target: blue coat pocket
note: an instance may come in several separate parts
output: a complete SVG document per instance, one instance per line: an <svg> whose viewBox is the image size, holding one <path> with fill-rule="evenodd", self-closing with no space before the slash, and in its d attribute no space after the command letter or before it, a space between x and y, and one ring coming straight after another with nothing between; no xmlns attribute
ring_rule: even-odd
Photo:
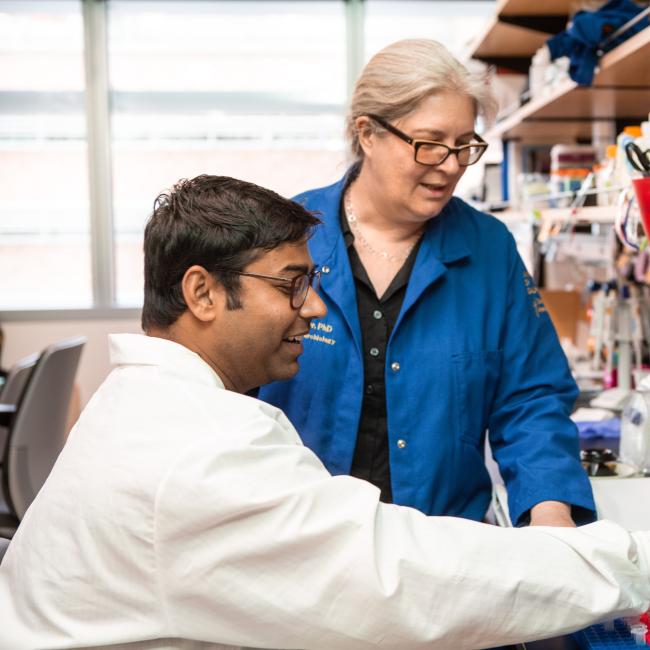
<svg viewBox="0 0 650 650"><path fill-rule="evenodd" d="M454 354L452 358L455 378L457 419L460 438L466 442L477 447L481 445L491 411L501 372L502 358L502 351L480 351Z"/></svg>

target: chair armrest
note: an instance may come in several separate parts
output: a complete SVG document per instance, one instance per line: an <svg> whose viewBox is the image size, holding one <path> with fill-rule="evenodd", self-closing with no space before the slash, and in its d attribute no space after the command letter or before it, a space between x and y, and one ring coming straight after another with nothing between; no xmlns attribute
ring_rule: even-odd
<svg viewBox="0 0 650 650"><path fill-rule="evenodd" d="M10 404L0 404L0 426L7 427L10 425L14 415L16 411L16 405Z"/></svg>

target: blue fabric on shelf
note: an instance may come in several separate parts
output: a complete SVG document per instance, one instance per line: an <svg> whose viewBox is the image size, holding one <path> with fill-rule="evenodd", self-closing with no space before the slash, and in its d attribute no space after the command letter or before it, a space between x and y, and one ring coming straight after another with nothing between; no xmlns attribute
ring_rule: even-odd
<svg viewBox="0 0 650 650"><path fill-rule="evenodd" d="M580 438L587 439L606 437L609 438L619 438L620 434L621 422L620 418L616 417L605 420L589 422L576 422Z"/></svg>
<svg viewBox="0 0 650 650"><path fill-rule="evenodd" d="M597 52L599 44L643 9L631 0L611 0L595 12L581 11L576 13L569 27L564 31L548 39L546 43L549 49L552 61L563 56L568 56L570 60L569 75L578 84L584 86L591 85L595 68L598 62ZM607 45L606 50L612 49L650 24L647 17L645 17Z"/></svg>

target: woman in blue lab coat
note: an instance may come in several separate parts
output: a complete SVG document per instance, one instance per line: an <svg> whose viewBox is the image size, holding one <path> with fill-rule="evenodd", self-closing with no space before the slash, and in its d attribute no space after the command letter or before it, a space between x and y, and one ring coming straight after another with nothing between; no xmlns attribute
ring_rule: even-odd
<svg viewBox="0 0 650 650"><path fill-rule="evenodd" d="M322 266L321 294L329 310L305 338L300 372L294 379L262 388L259 397L284 409L304 440L333 474L351 474L376 484L384 501L413 506L427 514L483 519L490 504L491 484L483 454L486 431L508 491L510 514L514 524L574 525L574 521L591 519L594 506L588 479L579 462L577 431L568 416L578 393L545 307L517 252L513 238L503 224L451 195L467 166L478 162L487 145L475 132L476 118L494 114L494 101L484 79L473 76L438 43L427 40L405 40L387 47L370 60L357 82L347 118L347 132L354 163L339 183L303 193L295 199L320 214L323 222L310 241L311 255Z"/></svg>

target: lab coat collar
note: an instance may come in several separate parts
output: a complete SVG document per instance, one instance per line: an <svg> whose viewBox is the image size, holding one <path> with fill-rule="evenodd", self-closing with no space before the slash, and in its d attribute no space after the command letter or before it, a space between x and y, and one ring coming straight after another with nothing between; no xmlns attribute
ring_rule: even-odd
<svg viewBox="0 0 650 650"><path fill-rule="evenodd" d="M339 215L342 195L346 187L358 173L358 168L354 166L349 169L344 177L336 183L320 190L307 192L294 198L299 203L307 203L307 208L324 217L310 243L311 256L322 269L321 289L340 307L358 350L362 344L354 284L344 239L341 231ZM470 250L466 243L462 215L463 203L460 199L452 198L438 216L429 220L416 258L396 327L402 319L405 313L414 305L425 290L447 272L447 266L469 256Z"/></svg>
<svg viewBox="0 0 650 650"><path fill-rule="evenodd" d="M459 206L463 204L460 199L453 197L436 217L429 219L417 259L430 256L444 265L458 261L470 255L470 250L466 243L462 225L455 217L459 216ZM340 257L342 251L338 249L344 246L339 220L339 212L342 193L347 185L357 172L354 166L338 182L323 189L317 205L307 206L325 215L317 236L312 239L311 244L312 255L317 263L327 266L335 267L334 261ZM295 197L296 202L301 203L303 198L308 199L308 193Z"/></svg>
<svg viewBox="0 0 650 650"><path fill-rule="evenodd" d="M448 265L470 256L470 250L466 242L460 208L462 201L456 197L452 197L440 214L428 221L420 250L420 257L424 258L429 254L442 264Z"/></svg>
<svg viewBox="0 0 650 650"><path fill-rule="evenodd" d="M425 291L447 273L448 266L469 256L470 252L460 230L460 219L458 199L452 198L440 214L429 221L426 228L410 278L399 315L393 329L393 334L411 307L415 305Z"/></svg>
<svg viewBox="0 0 650 650"><path fill-rule="evenodd" d="M225 388L222 380L216 373L199 355L180 344L169 340L156 337L137 334L109 334L109 351L111 364L115 366L133 366L137 365L156 366L163 368L169 373L190 381L214 386L218 388Z"/></svg>

